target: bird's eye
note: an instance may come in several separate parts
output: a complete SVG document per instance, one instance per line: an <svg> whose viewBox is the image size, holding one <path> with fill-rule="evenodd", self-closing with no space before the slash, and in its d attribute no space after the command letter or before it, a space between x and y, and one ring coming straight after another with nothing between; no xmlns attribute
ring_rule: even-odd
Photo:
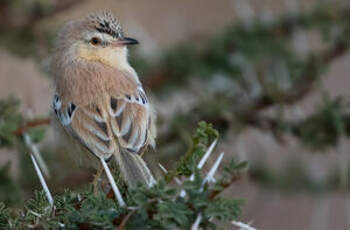
<svg viewBox="0 0 350 230"><path fill-rule="evenodd" d="M93 45L97 45L101 43L101 40L99 38L95 37L93 37L90 41L91 44Z"/></svg>

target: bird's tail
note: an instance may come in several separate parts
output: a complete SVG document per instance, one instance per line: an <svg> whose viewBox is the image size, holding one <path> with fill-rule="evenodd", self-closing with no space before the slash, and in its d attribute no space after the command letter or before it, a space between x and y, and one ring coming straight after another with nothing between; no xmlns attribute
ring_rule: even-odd
<svg viewBox="0 0 350 230"><path fill-rule="evenodd" d="M120 149L120 151L119 151L114 154L116 158L118 164L122 175L125 181L129 186L133 187L139 182L140 182L150 187L151 186L155 183L155 180L150 170L147 166L145 161L141 158L141 156L136 153L133 153L124 149Z"/></svg>

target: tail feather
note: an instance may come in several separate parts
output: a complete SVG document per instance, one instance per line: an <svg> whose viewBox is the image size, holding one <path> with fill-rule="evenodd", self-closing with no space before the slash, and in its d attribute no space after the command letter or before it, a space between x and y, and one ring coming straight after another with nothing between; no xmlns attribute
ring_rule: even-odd
<svg viewBox="0 0 350 230"><path fill-rule="evenodd" d="M140 182L150 187L155 183L155 180L150 170L147 166L145 161L136 153L133 153L126 150L121 150L114 154L116 158L122 175L125 181L129 186L133 187L139 182Z"/></svg>

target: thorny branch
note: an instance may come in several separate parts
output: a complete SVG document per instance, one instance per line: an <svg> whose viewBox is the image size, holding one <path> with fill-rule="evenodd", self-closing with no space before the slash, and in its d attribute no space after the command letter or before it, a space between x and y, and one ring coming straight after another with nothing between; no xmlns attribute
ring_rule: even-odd
<svg viewBox="0 0 350 230"><path fill-rule="evenodd" d="M243 121L247 124L261 129L267 129L271 130L274 134L277 140L282 141L281 137L276 130L278 123L277 121L271 118L262 116L257 113L262 110L270 107L277 104L285 104L289 105L299 101L306 97L308 94L312 92L314 84L316 83L319 69L319 66L324 66L329 64L337 58L343 55L347 52L349 48L348 44L342 41L338 41L334 46L323 51L316 55L313 55L309 60L307 64L304 72L298 79L294 86L279 97L277 101L273 98L265 94L255 100L249 105L245 108L235 113L236 117Z"/></svg>
<svg viewBox="0 0 350 230"><path fill-rule="evenodd" d="M244 173L239 173L241 174L233 174L230 180L224 181L220 181L218 184L218 185L220 188L220 189L212 191L208 196L210 200L213 200L221 193L227 188L229 188L232 184L240 179L243 174Z"/></svg>
<svg viewBox="0 0 350 230"><path fill-rule="evenodd" d="M39 119L31 121L26 123L22 126L13 132L13 135L18 136L20 136L28 130L28 129L44 125L49 125L50 123L50 119L48 118L42 118L44 119Z"/></svg>
<svg viewBox="0 0 350 230"><path fill-rule="evenodd" d="M241 116L243 117L254 112L265 109L278 103L283 104L292 104L302 99L309 94L312 90L315 82L318 78L317 77L319 69L319 66L324 66L329 64L335 59L345 54L348 49L348 44L341 41L338 41L334 46L318 54L314 55L310 57L305 69L305 70L291 89L287 91L278 98L278 101L270 96L265 94L260 96L259 98L255 100L242 111L244 111Z"/></svg>

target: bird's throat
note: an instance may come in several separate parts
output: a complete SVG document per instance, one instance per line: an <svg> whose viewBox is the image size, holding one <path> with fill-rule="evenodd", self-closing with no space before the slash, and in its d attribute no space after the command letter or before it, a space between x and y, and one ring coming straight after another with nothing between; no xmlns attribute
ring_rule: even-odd
<svg viewBox="0 0 350 230"><path fill-rule="evenodd" d="M122 70L131 68L128 62L127 57L127 51L125 50L118 50L108 47L100 48L96 48L78 47L77 52L78 56L83 59L90 61L97 61L109 66Z"/></svg>

